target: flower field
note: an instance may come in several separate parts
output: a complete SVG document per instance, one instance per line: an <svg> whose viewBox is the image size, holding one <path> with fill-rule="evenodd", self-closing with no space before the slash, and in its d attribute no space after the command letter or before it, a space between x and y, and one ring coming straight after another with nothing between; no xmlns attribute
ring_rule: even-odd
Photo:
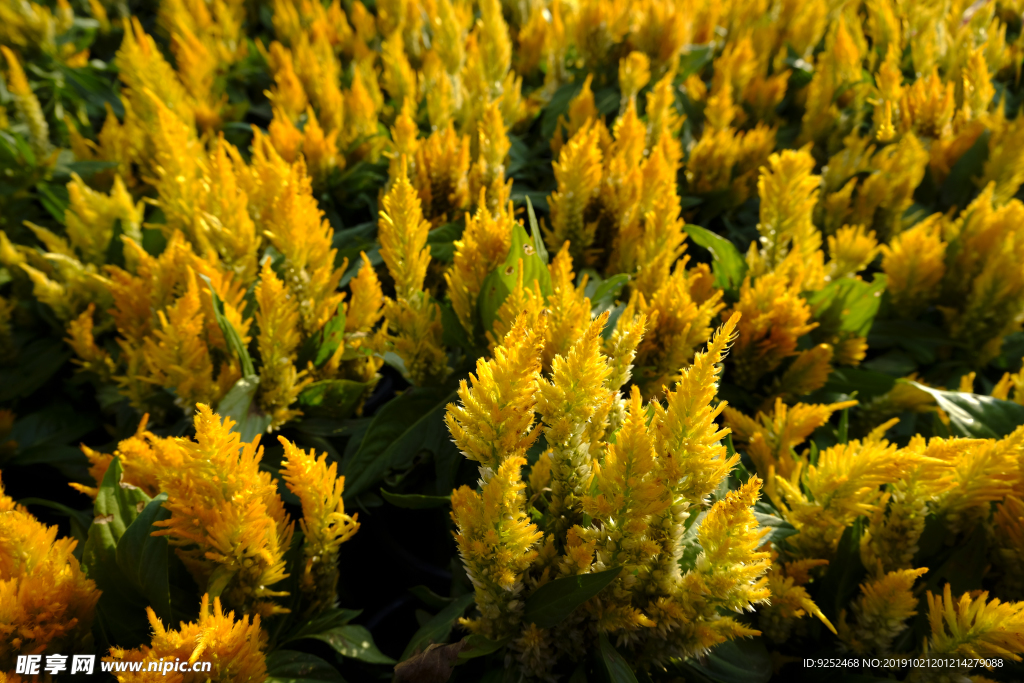
<svg viewBox="0 0 1024 683"><path fill-rule="evenodd" d="M0 13L0 683L78 681L70 656L94 655L96 680L187 683L452 682L765 683L772 681L1008 683L1024 676L1024 0L332 0L10 0Z"/></svg>

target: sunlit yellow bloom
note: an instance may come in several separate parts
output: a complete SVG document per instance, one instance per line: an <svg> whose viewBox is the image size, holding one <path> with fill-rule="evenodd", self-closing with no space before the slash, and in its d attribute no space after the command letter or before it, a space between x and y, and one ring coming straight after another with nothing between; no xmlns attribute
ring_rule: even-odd
<svg viewBox="0 0 1024 683"><path fill-rule="evenodd" d="M414 182L422 204L424 216L436 224L455 219L467 207L469 199L469 186L468 177L470 157L469 137L457 134L450 123L446 129L434 131L417 149Z"/></svg>
<svg viewBox="0 0 1024 683"><path fill-rule="evenodd" d="M830 404L797 404L789 408L779 397L774 404L774 410L770 413L759 412L754 420L735 409L727 406L722 410L726 421L738 444L743 444L759 473L767 475L770 468L774 467L777 474L788 478L796 468L795 448L801 444L819 427L827 422L835 412L854 406L857 401L852 401Z"/></svg>
<svg viewBox="0 0 1024 683"><path fill-rule="evenodd" d="M343 498L344 477L337 477L337 462L328 467L326 453L317 459L314 452L303 451L281 436L280 441L284 448L284 459L281 474L290 491L300 499L303 516L299 526L304 534L303 551L307 562L299 584L310 601L312 613L318 608L331 607L335 602L338 577L338 553L340 545L350 539L359 528L358 515L346 515Z"/></svg>
<svg viewBox="0 0 1024 683"><path fill-rule="evenodd" d="M540 433L541 426L534 426L534 409L540 370L540 352L542 341L536 331L531 330L522 319L512 327L490 360L480 359L477 363L475 376L471 376L472 386L463 379L457 392L462 405L448 404L445 420L455 443L464 456L493 472L507 459L523 455Z"/></svg>
<svg viewBox="0 0 1024 683"><path fill-rule="evenodd" d="M838 628L840 639L856 654L888 654L896 637L909 626L907 621L917 614L916 609L918 601L912 590L915 580L927 572L927 568L894 571L861 585L861 596L851 605L855 625L848 625L845 618L845 611L841 614Z"/></svg>
<svg viewBox="0 0 1024 683"><path fill-rule="evenodd" d="M171 513L170 519L156 524L165 528L155 533L166 536L199 585L220 591L226 602L250 613L269 615L283 610L267 598L282 594L271 587L286 577L284 556L290 545L294 524L288 521L276 484L269 474L258 467L263 453L257 441L243 444L229 417L222 420L205 405L199 404L195 418L196 439L172 438L164 441L164 447L180 457L180 465L160 472L160 488L169 495L165 506Z"/></svg>
<svg viewBox="0 0 1024 683"><path fill-rule="evenodd" d="M990 503L1002 500L1011 493L1019 475L1017 456L1020 434L1013 434L1003 440L959 439L932 439L928 445L927 455L947 462L951 466L954 486L945 491L936 501L935 512L943 516L948 527L952 533L969 529L979 520L988 518Z"/></svg>
<svg viewBox="0 0 1024 683"><path fill-rule="evenodd" d="M548 198L551 215L551 225L544 237L549 250L557 251L568 239L574 262L579 262L593 243L597 227L596 223L588 221L585 213L590 203L595 199L600 188L602 176L602 154L598 144L599 140L598 129L593 125L584 125L572 137L560 151L559 160L552 165L559 189Z"/></svg>
<svg viewBox="0 0 1024 683"><path fill-rule="evenodd" d="M56 38L64 34L72 27L75 17L72 7L66 0L57 0L55 11L50 6L32 2L15 2L4 5L0 10L0 42L22 49L40 49L49 53L56 53L58 49Z"/></svg>
<svg viewBox="0 0 1024 683"><path fill-rule="evenodd" d="M160 669L149 671L149 662L209 662L212 668L202 676L212 683L250 682L255 683L266 679L266 662L263 650L266 646L267 634L261 627L260 616L235 618L234 612L225 612L219 597L214 598L211 605L210 595L206 592L201 601L198 620L194 622L182 622L177 630L168 630L150 607L146 609L153 632L149 645L128 651L114 646L105 661L117 661L142 662L141 673L123 674L115 676L119 683L149 683L157 681L186 681L186 675L179 673L168 676Z"/></svg>
<svg viewBox="0 0 1024 683"><path fill-rule="evenodd" d="M811 598L801 580L788 574L788 565L784 573L776 569L777 564L773 564L772 569L769 573L767 586L771 593L770 604L758 608L758 626L770 640L779 643L787 641L790 637L797 621L809 614L815 616L834 632L834 628Z"/></svg>
<svg viewBox="0 0 1024 683"><path fill-rule="evenodd" d="M999 657L1020 661L1019 652L1024 651L1024 603L1005 603L996 598L989 600L987 591L975 596L965 593L955 602L952 596L950 585L946 583L942 597L928 593L929 619L932 633L925 644L925 653L939 655L947 654L971 657Z"/></svg>
<svg viewBox="0 0 1024 683"><path fill-rule="evenodd" d="M463 625L473 631L496 639L510 634L518 625L524 602L522 575L538 553L533 548L543 535L529 519L525 510L524 484L518 475L526 460L518 454L504 459L491 476L484 482L480 494L465 485L452 493L452 518L457 528L456 539L467 574L474 586L480 618L462 621Z"/></svg>
<svg viewBox="0 0 1024 683"><path fill-rule="evenodd" d="M257 343L262 361L258 389L260 406L272 419L271 428L278 427L301 413L290 408L308 381L295 365L297 348L301 342L301 321L297 302L274 272L268 260L264 262L260 275L260 280L255 289L255 299L258 306L255 318L258 329Z"/></svg>
<svg viewBox="0 0 1024 683"><path fill-rule="evenodd" d="M478 124L477 146L478 150L477 158L472 167L469 178L470 198L479 197L481 190L486 190L486 206L490 212L500 212L509 201L511 179L507 185L505 178L505 163L510 147L507 131L500 109L500 101L494 101L486 107Z"/></svg>
<svg viewBox="0 0 1024 683"><path fill-rule="evenodd" d="M894 304L903 315L913 317L937 297L937 285L943 280L946 269L945 260L946 244L942 239L943 216L936 214L894 238L890 244L882 246L882 267L887 277L887 287Z"/></svg>
<svg viewBox="0 0 1024 683"><path fill-rule="evenodd" d="M757 278L752 284L749 276L741 286L739 300L733 310L743 315L739 323L739 336L735 350L735 382L742 385L753 385L765 374L777 368L785 358L795 354L798 339L815 328L818 324L810 322L811 312L809 305L789 283L787 277L778 273L770 273Z"/></svg>
<svg viewBox="0 0 1024 683"><path fill-rule="evenodd" d="M422 213L420 199L406 175L404 164L383 201L383 209L380 213L379 236L382 257L395 283L396 299L386 298L384 304L384 314L396 352L403 360L410 378L416 385L444 379L448 372L447 359L441 340L440 309L423 287L430 258L430 248L426 245L429 226Z"/></svg>
<svg viewBox="0 0 1024 683"><path fill-rule="evenodd" d="M7 81L6 85L15 102L19 117L28 126L30 140L33 152L37 155L39 164L45 162L45 158L51 154L53 148L49 139L49 127L39 102L32 90L16 54L5 45L0 45L0 50L3 54L8 66Z"/></svg>
<svg viewBox="0 0 1024 683"><path fill-rule="evenodd" d="M835 235L827 238L828 249L830 257L828 265L828 277L832 280L855 275L868 266L879 252L879 248L874 232L865 230L861 225L841 227Z"/></svg>
<svg viewBox="0 0 1024 683"><path fill-rule="evenodd" d="M57 526L47 527L38 521L21 506L5 495L0 484L0 667L13 672L17 655L53 654L84 651L91 647L91 630L96 604L100 594L93 581L87 578L72 552L78 542L69 538L57 539Z"/></svg>

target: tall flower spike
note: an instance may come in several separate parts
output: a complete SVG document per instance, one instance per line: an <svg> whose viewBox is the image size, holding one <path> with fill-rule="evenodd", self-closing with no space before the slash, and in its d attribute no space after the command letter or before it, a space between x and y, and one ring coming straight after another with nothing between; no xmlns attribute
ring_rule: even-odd
<svg viewBox="0 0 1024 683"><path fill-rule="evenodd" d="M290 545L294 525L288 521L275 483L269 473L259 469L262 452L257 441L243 444L238 433L231 430L234 423L227 417L223 421L205 405L199 404L195 418L196 441L179 438L164 439L165 446L179 455L181 466L160 473L161 489L168 494L167 508L171 513L170 519L156 523L164 528L156 534L167 536L199 585L220 588L226 602L246 612L267 615L282 611L276 604L264 599L283 594L270 588L286 577L285 553Z"/></svg>
<svg viewBox="0 0 1024 683"><path fill-rule="evenodd" d="M403 359L410 378L417 385L443 380L448 375L447 358L441 338L440 309L423 287L431 252L426 243L430 225L423 217L419 198L407 176L405 165L401 164L399 175L384 198L379 223L379 238L381 245L381 255L395 283L396 299L386 298L384 305L384 314L396 353Z"/></svg>
<svg viewBox="0 0 1024 683"><path fill-rule="evenodd" d="M553 361L550 381L541 381L538 388L537 410L543 419L545 437L551 449L552 470L550 512L555 520L556 537L579 521L579 499L588 490L591 463L601 455L597 452L590 452L592 448L601 448L600 442L595 443L588 439L588 428L594 419L609 409L615 395L606 385L612 371L601 351L601 332L608 319L608 312L591 322L581 339L574 344L565 356L556 356Z"/></svg>
<svg viewBox="0 0 1024 683"><path fill-rule="evenodd" d="M996 598L989 600L987 591L976 596L966 593L954 600L951 593L951 587L947 582L941 597L928 593L929 621L932 633L925 645L926 653L939 655L946 654L974 657L998 657L1021 661L1020 652L1024 652L1024 602L1005 603Z"/></svg>
<svg viewBox="0 0 1024 683"><path fill-rule="evenodd" d="M328 467L326 453L317 459L315 453L303 451L281 436L280 441L284 448L283 478L290 491L300 499L303 515L300 526L304 535L303 550L306 560L304 572L300 582L303 592L310 601L308 612L315 615L324 608L334 606L338 577L337 559L340 545L350 539L359 530L358 515L346 515L343 501L344 477L337 477L337 462Z"/></svg>
<svg viewBox="0 0 1024 683"><path fill-rule="evenodd" d="M203 594L197 622L182 622L177 630L168 630L150 607L146 609L153 632L151 643L131 652L115 647L105 661L145 662L140 673L116 675L118 683L152 683L169 680L159 666L150 670L151 663L162 662L175 663L179 661L193 664L199 661L211 663L211 670L203 675L205 680L215 683L262 681L266 679L266 661L264 651L268 636L261 626L260 616L235 618L234 612L225 612L219 597L210 600L209 594ZM179 680L185 679L178 673Z"/></svg>
<svg viewBox="0 0 1024 683"><path fill-rule="evenodd" d="M507 459L524 454L540 433L540 425L534 426L535 395L540 377L540 354L543 343L536 331L530 329L525 320L518 319L490 360L478 360L471 387L465 380L461 381L458 393L462 405L448 404L445 421L456 445L466 458L480 463L486 479Z"/></svg>
<svg viewBox="0 0 1024 683"><path fill-rule="evenodd" d="M856 624L850 627L845 620L845 611L840 617L839 636L854 653L889 655L894 639L908 627L907 620L916 615L918 600L912 589L916 579L927 572L927 568L893 571L875 580L861 584L861 595L851 607Z"/></svg>
<svg viewBox="0 0 1024 683"><path fill-rule="evenodd" d="M274 272L268 259L264 262L255 292L255 299L257 303L256 321L258 329L257 343L261 358L260 379L258 388L260 406L272 419L271 428L277 428L301 412L290 408L303 388L309 381L295 366L296 352L301 342L300 327L301 320L297 301Z"/></svg>
<svg viewBox="0 0 1024 683"><path fill-rule="evenodd" d="M586 212L591 201L596 198L601 185L602 171L602 154L599 144L598 126L588 123L578 131L561 150L558 161L554 165L554 173L559 188L548 199L551 212L551 228L545 232L544 238L549 250L556 251L568 240L574 261L579 262L594 240L598 224L589 221Z"/></svg>
<svg viewBox="0 0 1024 683"><path fill-rule="evenodd" d="M28 127L31 147L41 164L53 149L49 139L49 128L38 99L32 91L22 67L15 53L8 46L0 45L0 50L3 54L8 64L8 79L7 86L14 99L19 116Z"/></svg>
<svg viewBox="0 0 1024 683"><path fill-rule="evenodd" d="M455 536L466 571L474 586L480 618L462 622L468 629L491 638L499 638L513 634L519 623L524 603L522 575L538 554L533 548L543 535L529 519L525 509L524 485L520 476L521 467L526 464L525 458L518 455L505 459L491 478L484 483L480 494L465 485L452 493L452 518L458 528Z"/></svg>

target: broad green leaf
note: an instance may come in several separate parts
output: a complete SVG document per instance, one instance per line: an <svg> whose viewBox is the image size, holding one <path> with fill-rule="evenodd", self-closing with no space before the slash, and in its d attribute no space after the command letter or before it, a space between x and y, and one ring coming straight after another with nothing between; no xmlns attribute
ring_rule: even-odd
<svg viewBox="0 0 1024 683"><path fill-rule="evenodd" d="M381 407L373 418L355 454L346 460L345 476L346 482L344 497L349 501L369 489L386 474L389 469L400 467L410 462L422 449L439 449L448 447L450 440L443 418L445 407L458 396L446 387L425 387L410 389Z"/></svg>
<svg viewBox="0 0 1024 683"><path fill-rule="evenodd" d="M454 598L440 596L428 587L424 585L419 585L409 589L409 592L424 603L430 608L440 610L452 602Z"/></svg>
<svg viewBox="0 0 1024 683"><path fill-rule="evenodd" d="M311 417L322 417L336 419L344 419L351 416L370 387L367 383L343 379L331 379L314 382L306 387L299 395L299 404L303 411L304 415Z"/></svg>
<svg viewBox="0 0 1024 683"><path fill-rule="evenodd" d="M638 683L635 675L626 661L610 642L606 633L602 632L599 637L598 655L599 667L600 672L608 683Z"/></svg>
<svg viewBox="0 0 1024 683"><path fill-rule="evenodd" d="M259 383L259 376L251 375L240 378L219 403L217 407L217 413L223 417L230 417L235 423L234 429L240 433L242 440L247 442L264 433L272 422L272 418L258 409L255 398Z"/></svg>
<svg viewBox="0 0 1024 683"><path fill-rule="evenodd" d="M286 650L278 650L268 654L266 658L268 678L265 683L345 683L336 668L324 660L308 653Z"/></svg>
<svg viewBox="0 0 1024 683"><path fill-rule="evenodd" d="M58 337L43 337L28 341L21 346L11 364L0 365L0 402L8 402L20 397L30 395L39 389L62 368L72 355L66 344Z"/></svg>
<svg viewBox="0 0 1024 683"><path fill-rule="evenodd" d="M866 575L866 571L860 559L860 545L863 532L864 518L861 517L845 529L839 542L835 559L828 566L827 572L818 586L815 602L830 621L835 624L841 611L845 609L850 601L858 593L860 584Z"/></svg>
<svg viewBox="0 0 1024 683"><path fill-rule="evenodd" d="M400 494L394 493L381 489L380 493L386 501L397 507L409 509L431 509L435 508L446 507L450 505L450 496L437 496L413 494Z"/></svg>
<svg viewBox="0 0 1024 683"><path fill-rule="evenodd" d="M431 251L431 258L445 263L452 263L455 251L454 241L461 239L465 226L464 221L455 223L447 223L431 230L428 234L427 244Z"/></svg>
<svg viewBox="0 0 1024 683"><path fill-rule="evenodd" d="M153 532L159 530L153 523L170 518L170 513L163 505L167 498L166 494L161 494L149 502L138 516L125 531L116 545L116 560L123 574L131 583L134 589L146 598L158 617L168 622L172 619L168 561L168 542L165 536L151 536Z"/></svg>
<svg viewBox="0 0 1024 683"><path fill-rule="evenodd" d="M931 395L942 410L948 415L951 427L955 434L963 437L1000 439L1012 432L1024 423L1024 406L1012 402L970 393L939 390L910 380L899 380Z"/></svg>
<svg viewBox="0 0 1024 683"><path fill-rule="evenodd" d="M543 585L527 598L523 615L523 623L533 623L542 628L551 628L567 617L578 607L597 594L617 577L622 568L616 567L601 572L560 578Z"/></svg>
<svg viewBox="0 0 1024 683"><path fill-rule="evenodd" d="M318 633L307 635L303 637L319 640L326 643L342 656L367 662L373 664L384 664L393 665L395 660L385 655L377 648L369 631L363 625L347 624Z"/></svg>
<svg viewBox="0 0 1024 683"><path fill-rule="evenodd" d="M985 130L968 150L964 152L950 170L949 174L939 190L938 199L944 207L958 206L962 209L968 205L972 193L976 188L975 178L982 174L984 165L988 158L991 130Z"/></svg>
<svg viewBox="0 0 1024 683"><path fill-rule="evenodd" d="M512 636L497 640L492 640L480 634L472 634L463 639L463 648L459 651L458 662L460 663L475 658L482 657L497 651L506 645L512 640Z"/></svg>
<svg viewBox="0 0 1024 683"><path fill-rule="evenodd" d="M797 529L774 513L776 511L762 501L756 504L754 508L753 513L758 522L759 529L769 529L769 533L763 537L764 542L769 542L777 544L787 537L797 533Z"/></svg>
<svg viewBox="0 0 1024 683"><path fill-rule="evenodd" d="M543 296L549 296L552 291L550 276L547 265L539 254L535 245L540 239L534 240L521 225L516 224L513 229L510 250L505 260L497 265L485 278L478 301L479 315L484 330L491 330L498 310L509 294L515 289L522 269L523 287L533 289L535 282L539 284L540 291Z"/></svg>
<svg viewBox="0 0 1024 683"><path fill-rule="evenodd" d="M361 614L362 610L331 608L300 625L284 642L289 642L314 635L338 627L346 625Z"/></svg>
<svg viewBox="0 0 1024 683"><path fill-rule="evenodd" d="M772 678L772 660L761 638L737 638L723 642L714 648L701 663L694 667L701 673L717 683L766 683Z"/></svg>
<svg viewBox="0 0 1024 683"><path fill-rule="evenodd" d="M742 283L747 271L747 264L743 257L731 241L700 226L686 224L684 229L694 243L706 249L711 253L713 260L713 270L715 277L715 285L719 287L730 291L737 290Z"/></svg>
<svg viewBox="0 0 1024 683"><path fill-rule="evenodd" d="M877 313L886 284L886 280L884 274L876 274L871 283L851 278L845 278L829 283L826 287L810 296L809 301L819 326L814 334L823 337L831 336L843 331L863 337L867 336Z"/></svg>
<svg viewBox="0 0 1024 683"><path fill-rule="evenodd" d="M344 343L344 335L346 323L346 317L344 301L338 303L336 314L328 321L319 335L313 335L320 338L320 343L317 349L314 362L316 367L322 367L334 354L339 346Z"/></svg>
<svg viewBox="0 0 1024 683"><path fill-rule="evenodd" d="M528 193L525 198L532 242L537 254L546 265L550 263L549 253L547 251L536 216L532 201Z"/></svg>
<svg viewBox="0 0 1024 683"><path fill-rule="evenodd" d="M467 594L457 598L420 628L414 635L399 660L404 661L417 652L425 650L431 643L442 643L448 638L454 623L465 611L474 602L475 598L473 594Z"/></svg>
<svg viewBox="0 0 1024 683"><path fill-rule="evenodd" d="M246 347L237 331L225 315L224 303L216 292L209 277L201 274L200 276L206 283L212 299L215 318L221 330L229 350L239 359L243 376L246 377L255 375L255 370L250 356Z"/></svg>
<svg viewBox="0 0 1024 683"><path fill-rule="evenodd" d="M856 392L858 398L862 400L885 394L893 388L895 380L892 376L882 373L858 368L844 367L838 367L833 369L824 388L825 391L841 394L852 395Z"/></svg>
<svg viewBox="0 0 1024 683"><path fill-rule="evenodd" d="M623 289L630 279L628 275L622 273L614 275L606 279L602 279L595 273L587 283L586 294L591 301L592 313L596 316L614 307Z"/></svg>
<svg viewBox="0 0 1024 683"><path fill-rule="evenodd" d="M145 609L148 601L132 588L132 583L124 574L117 560L117 545L129 527L151 500L141 489L122 483L122 470L118 459L114 458L108 468L99 489L94 505L95 516L83 552L82 567L102 592L97 607L97 625L108 643L126 647L134 647L142 642L148 630Z"/></svg>

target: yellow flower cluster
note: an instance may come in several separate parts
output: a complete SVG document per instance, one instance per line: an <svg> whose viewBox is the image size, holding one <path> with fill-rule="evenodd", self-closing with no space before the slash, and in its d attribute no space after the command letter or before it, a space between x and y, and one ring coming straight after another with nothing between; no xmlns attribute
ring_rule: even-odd
<svg viewBox="0 0 1024 683"><path fill-rule="evenodd" d="M480 490L462 487L451 497L459 551L475 589L479 615L463 622L468 629L492 638L509 638L518 664L528 675L545 676L559 659L582 659L585 639L606 632L643 667L665 664L670 658L694 655L728 639L757 633L718 611L721 607L741 612L767 600L768 553L758 550L763 537L751 510L761 487L757 477L710 505L708 498L736 464L720 440L728 433L714 423L725 404L713 405L721 363L735 334L736 318L729 319L668 392L665 403L645 404L637 387L626 397L619 394L645 326L642 317L626 339L614 337L608 353L603 353L600 334L608 316L595 319L565 353L554 355L549 371L543 371L544 334L521 315L494 351L494 359L480 361L471 383L461 383L458 403L449 406L446 420L459 450L480 465ZM530 595L553 579L602 571L623 566L620 577L563 623L549 630L524 621L523 608ZM679 566L689 521L701 552L691 569ZM531 466L528 477L521 475L530 447L542 433L549 447ZM708 508L696 523L691 517Z"/></svg>
<svg viewBox="0 0 1024 683"><path fill-rule="evenodd" d="M75 540L57 537L58 527L47 527L34 518L26 509L5 495L0 484L0 669L14 672L16 656L88 651L92 641L92 625L96 605L100 595L94 582L87 578L72 552L77 544Z"/></svg>
<svg viewBox="0 0 1024 683"><path fill-rule="evenodd" d="M271 588L287 576L285 556L291 544L294 526L278 493L278 485L269 472L259 469L263 451L258 439L243 443L231 419L222 419L201 403L194 421L196 438L158 437L140 425L137 435L122 441L112 456L84 449L92 465L89 473L99 482L115 457L123 470L122 483L138 487L148 495L167 494L166 508L172 513L155 535L165 535L198 584L227 604L246 613L266 616L289 611L273 599L288 594ZM356 516L346 515L341 497L345 477L336 477L336 467L280 438L286 454L281 474L287 486L302 502L303 549L307 561L299 584L310 611L333 605L336 596L338 547L358 530ZM96 490L73 484L83 492L96 496Z"/></svg>

